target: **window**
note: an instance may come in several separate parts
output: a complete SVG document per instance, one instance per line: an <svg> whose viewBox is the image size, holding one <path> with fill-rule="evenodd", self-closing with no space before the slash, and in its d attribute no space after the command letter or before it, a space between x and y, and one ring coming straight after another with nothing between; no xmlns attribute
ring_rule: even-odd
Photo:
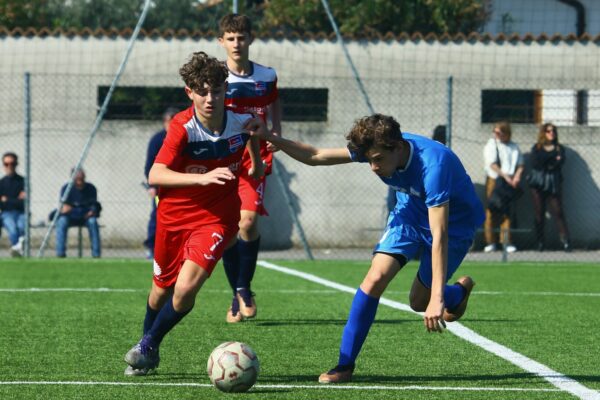
<svg viewBox="0 0 600 400"><path fill-rule="evenodd" d="M106 120L161 120L163 112L170 107L174 107L181 110L189 107L191 103L182 87L132 87L117 87L114 91L105 116ZM98 105L101 106L109 90L109 86L98 86Z"/></svg>
<svg viewBox="0 0 600 400"><path fill-rule="evenodd" d="M327 121L328 109L328 88L279 88L279 94L282 106L282 121L303 122L313 121L320 122Z"/></svg>
<svg viewBox="0 0 600 400"><path fill-rule="evenodd" d="M492 123L500 121L508 121L514 123L540 123L542 118L541 111L541 92L537 90L482 90L481 95L482 108L481 109L481 119L482 123Z"/></svg>

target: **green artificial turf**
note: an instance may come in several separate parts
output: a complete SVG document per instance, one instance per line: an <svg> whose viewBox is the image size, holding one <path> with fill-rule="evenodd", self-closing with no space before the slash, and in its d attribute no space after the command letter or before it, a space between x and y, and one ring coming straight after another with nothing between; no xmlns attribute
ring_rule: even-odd
<svg viewBox="0 0 600 400"><path fill-rule="evenodd" d="M201 290L194 310L167 336L161 347L161 364L157 375L143 378L125 378L123 355L139 338L152 271L150 262L129 260L0 260L0 399L135 399L212 399L238 397L253 399L488 399L569 399L575 397L554 387L549 382L450 333L428 335L418 315L380 305L376 319L358 360L352 385L363 387L343 390L318 386L317 375L336 365L339 342L353 295L293 276L258 267L252 288L257 294L258 318L231 326L224 321L231 297L221 266ZM456 273L473 275L477 285L461 323L479 334L520 353L597 391L600 387L597 361L600 338L596 316L600 307L600 266L591 264L467 263ZM222 342L236 340L249 344L260 357L261 372L257 386L245 394L222 394L209 385L205 364L212 349ZM281 261L272 263L308 273L354 288L359 285L369 266L366 262L317 261ZM410 264L402 270L383 297L405 303L418 264ZM56 289L52 291L13 291L20 288ZM441 388L468 388L472 390L434 390ZM105 291L71 290L109 288Z"/></svg>

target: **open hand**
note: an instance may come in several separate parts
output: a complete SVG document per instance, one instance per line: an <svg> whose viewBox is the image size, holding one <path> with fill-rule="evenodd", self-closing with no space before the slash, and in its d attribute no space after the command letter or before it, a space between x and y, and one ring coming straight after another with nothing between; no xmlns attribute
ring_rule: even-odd
<svg viewBox="0 0 600 400"><path fill-rule="evenodd" d="M430 301L424 315L424 324L428 332L437 332L442 333L446 326L443 318L444 302Z"/></svg>
<svg viewBox="0 0 600 400"><path fill-rule="evenodd" d="M203 174L198 174L198 183L203 186L208 186L206 185L213 184L224 185L228 182L236 178L229 168L225 167L220 167Z"/></svg>

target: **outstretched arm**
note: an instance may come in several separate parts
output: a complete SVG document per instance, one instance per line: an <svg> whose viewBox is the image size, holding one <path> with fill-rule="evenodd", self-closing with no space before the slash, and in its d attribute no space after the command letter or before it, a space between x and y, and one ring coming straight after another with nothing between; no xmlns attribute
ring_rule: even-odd
<svg viewBox="0 0 600 400"><path fill-rule="evenodd" d="M158 163L154 163L149 174L149 184L158 186L169 187L205 186L211 184L216 184L223 185L230 180L235 179L235 175L227 167L220 167L203 174L189 173L182 173L169 169L166 164Z"/></svg>
<svg viewBox="0 0 600 400"><path fill-rule="evenodd" d="M446 281L448 250L448 232L449 202L438 206L429 208L428 210L430 227L432 236L432 258L431 262L432 274L432 280L430 300L424 316L424 322L428 331L441 331L440 325L444 325L443 318L444 303L443 294Z"/></svg>
<svg viewBox="0 0 600 400"><path fill-rule="evenodd" d="M305 143L285 139L268 132L261 132L255 124L251 121L246 127L252 134L270 142L278 148L293 158L308 165L332 165L352 162L349 152L346 148L335 148L323 149L317 148Z"/></svg>

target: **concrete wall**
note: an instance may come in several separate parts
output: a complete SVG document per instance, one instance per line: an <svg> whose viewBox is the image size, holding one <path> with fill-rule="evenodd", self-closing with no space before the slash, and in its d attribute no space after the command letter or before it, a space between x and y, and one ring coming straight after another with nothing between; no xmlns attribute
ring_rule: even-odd
<svg viewBox="0 0 600 400"><path fill-rule="evenodd" d="M478 187L483 183L482 148L491 133L491 125L481 123L481 88L586 89L600 90L600 47L592 42L395 42L355 42L346 43L376 111L396 116L404 130L430 135L434 126L447 122L447 77L454 76L452 125L453 137L452 145ZM58 191L81 152L97 112L97 86L110 84L127 44L123 38L67 37L27 38L4 37L0 41L0 84L3 94L0 104L0 149L12 149L23 155L23 98L22 75L26 70L32 73L33 118L32 182L33 222L43 219L57 201ZM288 186L308 238L313 246L371 246L377 239L385 217L384 204L386 189L364 165L310 168L279 154L278 159L284 185ZM253 59L277 69L280 87L325 87L329 89L328 120L322 123L284 123L284 134L320 146L345 146L344 135L357 117L367 115L368 111L337 43L325 41L256 40L251 49ZM89 180L97 185L103 206L103 242L118 246L140 244L145 234L145 223L150 207L140 183L148 137L159 128L159 123L134 121L106 121L93 144L86 166ZM570 126L560 128L560 138L570 150L565 168L565 205L575 243L581 246L598 245L600 236L599 155L598 127ZM202 50L219 57L225 56L215 40L145 39L137 42L120 85L181 86L177 71L193 51ZM297 232L292 225L282 187L272 176L269 180L267 204L273 216L261 222L267 247L283 247L298 243ZM536 126L515 124L514 140L527 152L535 140ZM524 196L519 207L520 227L531 227L531 209L528 196Z"/></svg>

